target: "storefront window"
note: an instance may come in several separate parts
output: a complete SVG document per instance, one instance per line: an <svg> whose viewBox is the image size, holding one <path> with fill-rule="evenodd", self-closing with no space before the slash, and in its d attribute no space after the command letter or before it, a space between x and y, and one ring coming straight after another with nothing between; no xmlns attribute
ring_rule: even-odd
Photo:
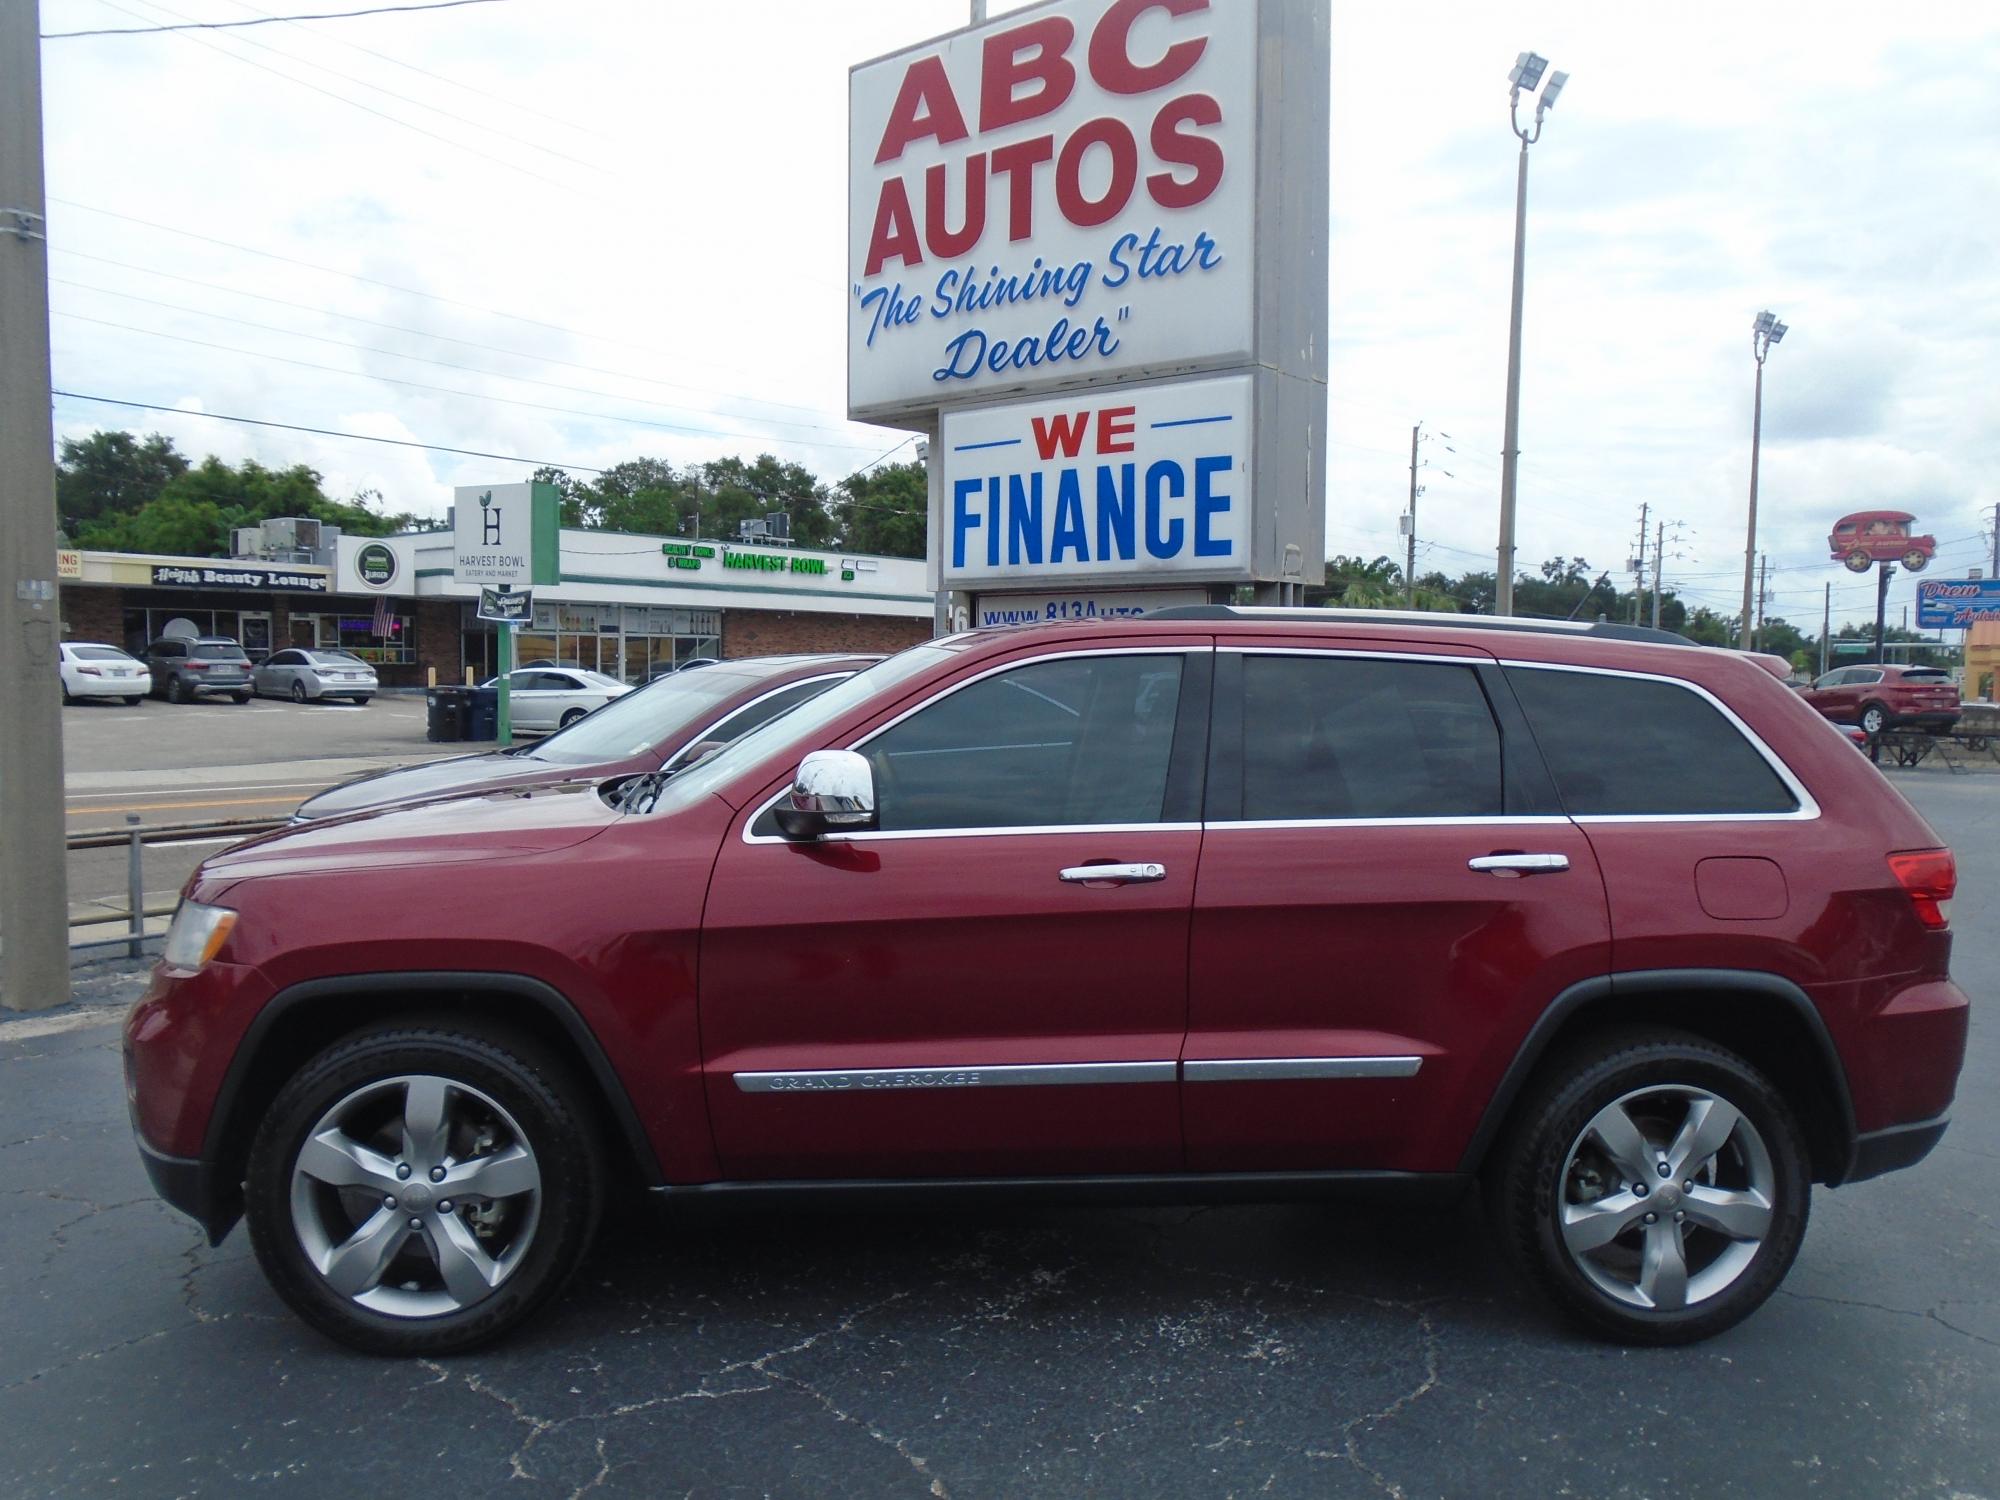
<svg viewBox="0 0 2000 1500"><path fill-rule="evenodd" d="M516 633L515 662L545 661L600 673L641 685L655 672L699 657L720 658L721 611L666 607L536 603L531 626ZM474 664L491 660L492 624L479 621L469 605L464 614L465 660Z"/></svg>

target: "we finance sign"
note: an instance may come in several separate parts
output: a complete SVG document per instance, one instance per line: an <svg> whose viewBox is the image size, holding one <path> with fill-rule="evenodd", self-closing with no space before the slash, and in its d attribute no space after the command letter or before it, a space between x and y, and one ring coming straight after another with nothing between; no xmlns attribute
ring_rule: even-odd
<svg viewBox="0 0 2000 1500"><path fill-rule="evenodd" d="M1258 192L1259 56L1280 57L1282 45L1259 49L1260 27L1280 0L1055 0L857 67L850 72L849 411L855 418L911 417L950 406L1088 382L1246 364L1255 357L1252 311L1258 247ZM1276 194L1275 157L1263 177ZM1325 139L1314 144L1324 174Z"/></svg>
<svg viewBox="0 0 2000 1500"><path fill-rule="evenodd" d="M1251 578L1252 377L1232 376L1095 392L1073 398L946 413L943 418L944 524L940 540L943 577L949 588L986 588L1080 579L1144 582L1238 582Z"/></svg>

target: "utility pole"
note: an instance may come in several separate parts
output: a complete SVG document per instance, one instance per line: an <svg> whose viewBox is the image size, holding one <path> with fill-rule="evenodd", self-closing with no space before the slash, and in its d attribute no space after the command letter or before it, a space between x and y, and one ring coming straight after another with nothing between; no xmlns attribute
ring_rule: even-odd
<svg viewBox="0 0 2000 1500"><path fill-rule="evenodd" d="M1829 582L1824 585L1823 614L1819 675L1824 676L1828 670L1830 643L1830 604L1831 586Z"/></svg>
<svg viewBox="0 0 2000 1500"><path fill-rule="evenodd" d="M1756 366L1753 423L1752 466L1750 479L1740 644L1743 649L1752 648L1752 590L1757 551L1756 543L1761 430L1761 395L1764 364L1771 346L1780 343L1788 328L1767 310L1759 314L1753 324L1753 356Z"/></svg>
<svg viewBox="0 0 2000 1500"><path fill-rule="evenodd" d="M53 1007L69 1001L66 857L60 705L54 682L60 630L59 598L54 576L56 548L46 235L39 58L39 6L31 0L0 3L0 620L0 808L0 1004L15 1011Z"/></svg>
<svg viewBox="0 0 2000 1500"><path fill-rule="evenodd" d="M1412 427L1408 513L1406 518L1407 530L1405 583L1405 601L1407 606L1414 607L1414 575L1416 540L1416 506L1419 490L1417 482L1418 454L1421 426L1421 422Z"/></svg>
<svg viewBox="0 0 2000 1500"><path fill-rule="evenodd" d="M1996 502L1994 518L1993 571L1991 576L2000 578L2000 502Z"/></svg>
<svg viewBox="0 0 2000 1500"><path fill-rule="evenodd" d="M1882 562L1877 565L1878 573L1878 591L1875 636L1875 662L1880 664L1885 662L1885 621L1886 597L1896 565L1891 562Z"/></svg>
<svg viewBox="0 0 2000 1500"><path fill-rule="evenodd" d="M1636 626L1640 623L1645 591L1645 563L1647 528L1651 505L1647 502L1642 504L1636 561L1633 571L1634 578L1632 618L1631 623Z"/></svg>
<svg viewBox="0 0 2000 1500"><path fill-rule="evenodd" d="M1758 577L1756 609L1756 628L1752 638L1752 649L1760 649L1765 619L1765 608L1768 597L1768 555L1760 553L1758 557Z"/></svg>
<svg viewBox="0 0 2000 1500"><path fill-rule="evenodd" d="M1663 570L1663 557L1665 522L1656 523L1654 554L1653 595L1651 614L1651 625L1657 630L1661 625Z"/></svg>

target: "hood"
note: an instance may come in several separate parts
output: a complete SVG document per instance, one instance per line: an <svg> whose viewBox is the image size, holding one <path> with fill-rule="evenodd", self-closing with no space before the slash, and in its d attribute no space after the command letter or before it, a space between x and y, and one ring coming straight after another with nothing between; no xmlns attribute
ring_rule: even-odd
<svg viewBox="0 0 2000 1500"><path fill-rule="evenodd" d="M416 805L293 826L223 851L204 863L195 878L220 883L253 876L421 866L550 853L579 844L603 831L621 816L597 795L595 781L569 782Z"/></svg>
<svg viewBox="0 0 2000 1500"><path fill-rule="evenodd" d="M514 781L565 780L588 774L588 767L563 767L522 755L491 752L449 758L372 773L319 793L302 803L294 816L308 821L475 792Z"/></svg>

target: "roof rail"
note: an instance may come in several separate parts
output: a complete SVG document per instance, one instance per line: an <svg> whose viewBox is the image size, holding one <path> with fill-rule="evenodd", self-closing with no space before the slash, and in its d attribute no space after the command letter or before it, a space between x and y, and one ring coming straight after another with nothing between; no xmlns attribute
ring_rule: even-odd
<svg viewBox="0 0 2000 1500"><path fill-rule="evenodd" d="M1148 620L1293 620L1414 625L1460 629L1478 629L1581 635L1599 638L1699 647L1700 643L1688 637L1661 629L1607 621L1583 622L1416 611L1326 607L1317 608L1220 605L1175 606L1147 613Z"/></svg>

